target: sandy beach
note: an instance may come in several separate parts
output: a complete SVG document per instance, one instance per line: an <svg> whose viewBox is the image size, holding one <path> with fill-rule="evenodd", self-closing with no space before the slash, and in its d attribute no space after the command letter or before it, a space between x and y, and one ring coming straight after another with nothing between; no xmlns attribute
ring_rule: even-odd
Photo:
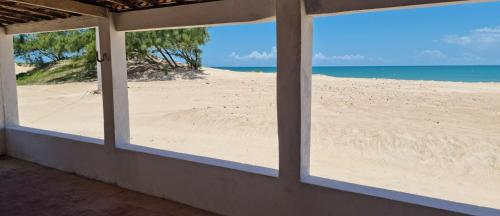
<svg viewBox="0 0 500 216"><path fill-rule="evenodd" d="M314 75L313 82L311 149L311 174L316 176L478 205L496 208L500 208L500 92L500 83L474 83L338 78ZM199 78L144 82L129 82L129 93L131 136L131 143L156 148L278 169L278 145L276 111L276 75L265 73L240 73L207 68ZM96 88L96 83L67 83L69 84L18 86L20 125L99 138L103 138L102 105L101 95L92 93Z"/></svg>

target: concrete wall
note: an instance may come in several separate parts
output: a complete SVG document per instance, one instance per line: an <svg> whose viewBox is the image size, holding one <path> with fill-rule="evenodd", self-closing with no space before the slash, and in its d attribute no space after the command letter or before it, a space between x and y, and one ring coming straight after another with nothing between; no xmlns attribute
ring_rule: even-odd
<svg viewBox="0 0 500 216"><path fill-rule="evenodd" d="M5 130L3 129L1 129L0 132L0 156L5 155L6 153L5 135Z"/></svg>
<svg viewBox="0 0 500 216"><path fill-rule="evenodd" d="M5 154L6 152L6 148L5 150L6 145L5 140L5 121L4 102L3 95L4 94L0 95L0 156ZM8 43L4 41L9 38L7 38L4 30L0 28L0 46L7 44ZM2 66L4 62L0 62L0 91L3 92L3 88L2 81L3 80L2 71L6 71L6 70L2 68ZM0 48L0 61L9 51L4 49L3 50L1 46Z"/></svg>
<svg viewBox="0 0 500 216"><path fill-rule="evenodd" d="M5 33L4 29L0 28L0 99L0 156L6 153L5 127L12 125L17 125L18 123L17 96L15 72L15 66L13 50L13 36Z"/></svg>
<svg viewBox="0 0 500 216"><path fill-rule="evenodd" d="M279 178L256 174L225 168L201 164L183 160L168 158L121 149L107 153L103 145L62 138L15 129L7 129L8 151L11 156L110 183L129 189L173 200L204 209L226 215L250 216L261 215L375 215L385 216L390 215L461 215L453 212L348 192L302 183L292 187L288 184L282 182Z"/></svg>

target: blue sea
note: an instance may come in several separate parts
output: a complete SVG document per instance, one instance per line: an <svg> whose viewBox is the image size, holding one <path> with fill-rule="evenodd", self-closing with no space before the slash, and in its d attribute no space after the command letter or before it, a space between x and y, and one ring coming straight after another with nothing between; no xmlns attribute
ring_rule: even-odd
<svg viewBox="0 0 500 216"><path fill-rule="evenodd" d="M351 66L347 67L337 66L331 67L329 66L313 67L313 74L319 74L336 77L355 78L373 78L386 79L409 80L424 80L443 81L466 82L500 82L500 65L496 66ZM276 67L214 67L216 68L240 72L253 72L276 73Z"/></svg>

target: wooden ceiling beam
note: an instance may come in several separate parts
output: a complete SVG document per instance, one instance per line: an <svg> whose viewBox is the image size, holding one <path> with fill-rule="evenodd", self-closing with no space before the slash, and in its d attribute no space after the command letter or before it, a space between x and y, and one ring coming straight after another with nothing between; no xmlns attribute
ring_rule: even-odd
<svg viewBox="0 0 500 216"><path fill-rule="evenodd" d="M126 5L130 8L134 9L139 7L141 6L141 2L140 1L130 0L118 0L121 2Z"/></svg>
<svg viewBox="0 0 500 216"><path fill-rule="evenodd" d="M79 1L88 3L92 4L96 4L108 7L117 12L122 12L138 10L157 8L163 7L174 6L197 3L203 3L215 1L222 1L220 0L94 0L94 2L91 0L79 0Z"/></svg>
<svg viewBox="0 0 500 216"><path fill-rule="evenodd" d="M130 6L119 0L97 0L97 3L100 3L108 6L112 8L117 11L126 10L130 9Z"/></svg>
<svg viewBox="0 0 500 216"><path fill-rule="evenodd" d="M52 18L52 16L48 16L40 15L33 13L26 12L15 10L10 9L7 7L3 7L5 6L0 5L0 11L4 12L2 13L16 14L22 16L30 17L30 18L39 20L50 19Z"/></svg>
<svg viewBox="0 0 500 216"><path fill-rule="evenodd" d="M4 24L2 25L8 25L16 23L8 20L6 20L0 17L0 23Z"/></svg>
<svg viewBox="0 0 500 216"><path fill-rule="evenodd" d="M177 3L177 0L149 0L152 1L156 1L158 5L170 4L174 4Z"/></svg>
<svg viewBox="0 0 500 216"><path fill-rule="evenodd" d="M12 18L16 19L14 18L22 19L28 21L39 21L40 19L36 17L31 16L20 13L13 13L4 11L0 9L0 15L5 17Z"/></svg>
<svg viewBox="0 0 500 216"><path fill-rule="evenodd" d="M55 10L59 11L63 11L69 13L74 13L82 15L97 17L107 17L108 13L106 8L89 4L87 4L71 0L12 0L14 1L23 4Z"/></svg>
<svg viewBox="0 0 500 216"><path fill-rule="evenodd" d="M13 2L0 2L0 8L3 8L12 11L17 11L21 13L25 13L32 14L38 16L44 17L46 19L65 18L69 17L67 13L59 13L52 11L42 10L38 8L35 8L23 5L18 5L17 3Z"/></svg>
<svg viewBox="0 0 500 216"><path fill-rule="evenodd" d="M5 21L9 21L13 23L25 23L29 21L30 20L25 20L17 18L9 17L1 15L0 14L0 19Z"/></svg>
<svg viewBox="0 0 500 216"><path fill-rule="evenodd" d="M7 34L16 34L37 33L42 32L63 31L75 29L86 28L90 28L97 27L99 23L102 19L97 17L83 16L75 16L65 19L58 19L45 21L24 23L19 23L13 24L11 23L5 27Z"/></svg>
<svg viewBox="0 0 500 216"><path fill-rule="evenodd" d="M159 4L157 0L148 0L146 1L153 5L158 5Z"/></svg>

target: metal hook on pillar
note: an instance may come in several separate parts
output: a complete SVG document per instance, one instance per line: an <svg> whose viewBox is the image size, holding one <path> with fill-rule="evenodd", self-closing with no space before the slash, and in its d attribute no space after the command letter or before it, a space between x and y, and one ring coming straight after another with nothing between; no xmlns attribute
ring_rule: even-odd
<svg viewBox="0 0 500 216"><path fill-rule="evenodd" d="M96 61L100 63L101 63L106 60L107 56L107 54L105 53L102 54L102 58L99 57L99 53L96 49Z"/></svg>

